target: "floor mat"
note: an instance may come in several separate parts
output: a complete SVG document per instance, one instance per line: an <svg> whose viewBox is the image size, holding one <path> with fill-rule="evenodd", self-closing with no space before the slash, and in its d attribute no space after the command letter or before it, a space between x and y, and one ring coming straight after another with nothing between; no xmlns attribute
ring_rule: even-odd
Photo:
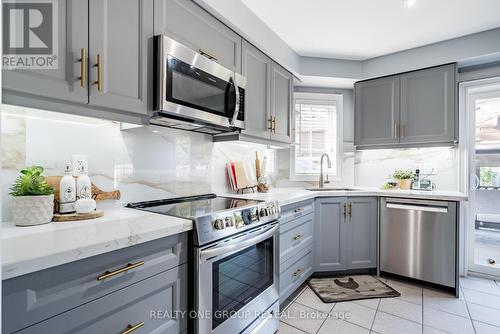
<svg viewBox="0 0 500 334"><path fill-rule="evenodd" d="M323 302L330 303L364 299L379 298L399 297L400 293L395 290L375 277L370 275L345 275L343 276L312 278L308 279L308 284Z"/></svg>

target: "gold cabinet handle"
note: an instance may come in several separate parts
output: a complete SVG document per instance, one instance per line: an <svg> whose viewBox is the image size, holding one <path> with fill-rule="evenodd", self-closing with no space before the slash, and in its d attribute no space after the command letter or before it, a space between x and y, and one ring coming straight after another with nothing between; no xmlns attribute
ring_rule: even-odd
<svg viewBox="0 0 500 334"><path fill-rule="evenodd" d="M298 277L304 270L303 268L299 268L291 275L294 277Z"/></svg>
<svg viewBox="0 0 500 334"><path fill-rule="evenodd" d="M111 272L109 271L107 271L101 275L97 277L97 280L100 281L128 271L144 265L144 261L141 261L134 264L129 263L124 267Z"/></svg>
<svg viewBox="0 0 500 334"><path fill-rule="evenodd" d="M272 133L273 129L273 116L270 116L268 120L269 124L268 131L269 129Z"/></svg>
<svg viewBox="0 0 500 334"><path fill-rule="evenodd" d="M344 221L346 221L347 209L347 204L344 204L343 207L343 211Z"/></svg>
<svg viewBox="0 0 500 334"><path fill-rule="evenodd" d="M276 133L276 118L277 117L273 116L272 125L272 132Z"/></svg>
<svg viewBox="0 0 500 334"><path fill-rule="evenodd" d="M128 325L126 330L120 333L123 334L127 334L131 333L140 328L144 326L144 321L141 321L141 322L135 325Z"/></svg>
<svg viewBox="0 0 500 334"><path fill-rule="evenodd" d="M352 203L349 203L348 206L348 214L352 220Z"/></svg>
<svg viewBox="0 0 500 334"><path fill-rule="evenodd" d="M80 76L79 78L81 87L85 87L86 75L86 50L85 48L81 48L80 53L80 60L79 58L80 66Z"/></svg>
<svg viewBox="0 0 500 334"><path fill-rule="evenodd" d="M97 54L96 59L96 65L95 65L97 69L97 80L93 83L96 84L97 84L97 88L99 92L102 92L102 62L101 55L99 54Z"/></svg>
<svg viewBox="0 0 500 334"><path fill-rule="evenodd" d="M295 236L294 235L293 240L295 240L296 241L301 239L304 235L299 234Z"/></svg>
<svg viewBox="0 0 500 334"><path fill-rule="evenodd" d="M217 61L217 58L215 56L208 52L202 49L199 49L198 52L202 55L212 60Z"/></svg>
<svg viewBox="0 0 500 334"><path fill-rule="evenodd" d="M299 213L304 211L304 208L298 208L294 210L294 213Z"/></svg>

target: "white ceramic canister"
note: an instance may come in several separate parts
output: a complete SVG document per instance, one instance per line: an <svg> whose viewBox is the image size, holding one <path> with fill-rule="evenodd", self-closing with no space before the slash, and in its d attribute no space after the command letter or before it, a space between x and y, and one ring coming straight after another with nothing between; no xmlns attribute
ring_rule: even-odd
<svg viewBox="0 0 500 334"><path fill-rule="evenodd" d="M76 199L76 182L73 176L72 177L72 172L68 163L64 172L64 176L60 179L59 208L59 212L62 214L75 212L75 206L74 206Z"/></svg>
<svg viewBox="0 0 500 334"><path fill-rule="evenodd" d="M91 181L86 170L83 167L82 169L79 176L78 175L77 183L76 188L77 186L77 198L80 199L90 199L92 195L91 192Z"/></svg>

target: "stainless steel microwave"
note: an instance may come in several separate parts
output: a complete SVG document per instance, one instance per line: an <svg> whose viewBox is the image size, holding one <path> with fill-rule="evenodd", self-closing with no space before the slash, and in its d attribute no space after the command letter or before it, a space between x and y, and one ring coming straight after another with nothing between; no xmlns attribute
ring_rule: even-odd
<svg viewBox="0 0 500 334"><path fill-rule="evenodd" d="M219 64L215 60L203 55L164 35L157 35L155 39L155 97L155 111L150 123L180 129L212 134L234 131L245 128L245 90L246 78Z"/></svg>

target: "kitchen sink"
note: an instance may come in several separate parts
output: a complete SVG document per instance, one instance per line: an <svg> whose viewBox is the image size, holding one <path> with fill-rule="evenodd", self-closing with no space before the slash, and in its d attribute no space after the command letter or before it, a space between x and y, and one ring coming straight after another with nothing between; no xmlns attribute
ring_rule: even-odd
<svg viewBox="0 0 500 334"><path fill-rule="evenodd" d="M308 188L305 190L314 191L355 191L358 189L348 188L339 188L327 187L321 188L318 187L314 188Z"/></svg>

